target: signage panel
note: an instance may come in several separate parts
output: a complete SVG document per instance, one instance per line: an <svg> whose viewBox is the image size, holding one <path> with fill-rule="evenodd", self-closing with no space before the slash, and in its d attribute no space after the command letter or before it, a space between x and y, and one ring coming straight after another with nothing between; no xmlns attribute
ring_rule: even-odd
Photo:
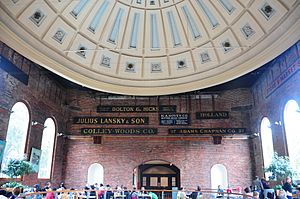
<svg viewBox="0 0 300 199"><path fill-rule="evenodd" d="M190 115L187 113L169 113L167 114L160 114L160 125L189 125L190 123Z"/></svg>
<svg viewBox="0 0 300 199"><path fill-rule="evenodd" d="M141 135L148 134L146 135L153 134L157 134L158 130L155 128L81 128L81 134L86 135L103 135L101 134L110 135L120 135L118 134L127 135Z"/></svg>
<svg viewBox="0 0 300 199"><path fill-rule="evenodd" d="M169 134L182 135L191 135L208 134L214 135L217 134L247 134L246 128L189 128L185 129L181 128L182 129L169 129Z"/></svg>
<svg viewBox="0 0 300 199"><path fill-rule="evenodd" d="M196 119L228 119L229 117L229 112L227 111L213 111L211 112L196 112Z"/></svg>
<svg viewBox="0 0 300 199"><path fill-rule="evenodd" d="M124 113L129 112L176 112L176 106L174 105L162 105L160 106L97 106L97 112L100 113L107 113L120 112Z"/></svg>
<svg viewBox="0 0 300 199"><path fill-rule="evenodd" d="M149 123L149 118L147 117L74 117L73 120L73 124L84 124L91 125L89 124L96 125L148 125Z"/></svg>

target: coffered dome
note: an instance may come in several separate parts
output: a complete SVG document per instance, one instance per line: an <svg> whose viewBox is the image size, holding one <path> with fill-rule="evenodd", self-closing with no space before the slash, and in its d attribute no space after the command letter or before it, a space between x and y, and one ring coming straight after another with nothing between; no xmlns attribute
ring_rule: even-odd
<svg viewBox="0 0 300 199"><path fill-rule="evenodd" d="M102 91L133 95L158 95L184 92L204 88L226 82L256 69L280 54L300 38L300 1L294 0L0 0L0 32L0 39L28 58L50 70L68 79L87 87Z"/></svg>

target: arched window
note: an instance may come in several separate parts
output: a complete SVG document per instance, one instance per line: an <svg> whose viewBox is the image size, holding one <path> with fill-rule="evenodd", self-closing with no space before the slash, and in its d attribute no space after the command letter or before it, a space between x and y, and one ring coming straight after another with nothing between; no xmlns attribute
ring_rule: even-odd
<svg viewBox="0 0 300 199"><path fill-rule="evenodd" d="M211 188L213 189L217 189L219 185L224 189L228 187L228 179L227 170L225 166L221 164L215 164L211 169Z"/></svg>
<svg viewBox="0 0 300 199"><path fill-rule="evenodd" d="M292 168L296 169L294 170L296 171L300 171L300 144L299 146L300 140L300 109L298 103L294 100L289 100L285 106L284 113L284 123L286 136L288 152L291 163ZM300 173L298 173L297 179L300 179Z"/></svg>
<svg viewBox="0 0 300 199"><path fill-rule="evenodd" d="M44 124L44 128L43 132L41 148L41 157L39 167L38 178L43 178L50 179L51 174L52 162L53 157L54 145L56 129L55 123L53 119L51 118L47 118Z"/></svg>
<svg viewBox="0 0 300 199"><path fill-rule="evenodd" d="M89 185L97 183L100 184L98 183L103 183L103 166L101 164L97 163L93 163L92 166L91 164L88 170L88 179L87 181Z"/></svg>
<svg viewBox="0 0 300 199"><path fill-rule="evenodd" d="M29 111L27 107L24 103L20 102L17 102L12 108L8 126L7 134L6 139L6 146L4 150L3 158L1 166L1 169L4 170L6 169L10 159L23 159L24 157L25 148L28 131L29 121ZM6 175L2 174L1 173L1 177L7 177Z"/></svg>
<svg viewBox="0 0 300 199"><path fill-rule="evenodd" d="M261 122L260 131L261 140L262 144L262 148L264 164L264 168L266 168L271 164L274 153L273 142L272 131L270 122L268 118L266 117L264 117ZM270 176L270 174L265 172L266 178Z"/></svg>

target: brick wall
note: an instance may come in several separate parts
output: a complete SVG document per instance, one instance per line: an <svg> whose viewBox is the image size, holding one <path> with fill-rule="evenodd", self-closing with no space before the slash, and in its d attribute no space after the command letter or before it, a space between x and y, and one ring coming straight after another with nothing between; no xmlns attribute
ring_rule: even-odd
<svg viewBox="0 0 300 199"><path fill-rule="evenodd" d="M87 179L88 167L94 163L100 163L104 169L104 182L113 186L122 184L130 188L132 187L132 177L134 168L145 162L152 160L164 160L173 164L180 169L181 179L181 185L193 189L198 185L204 188L210 188L210 169L215 164L222 164L227 168L229 184L233 186L241 185L242 187L248 186L252 179L251 172L251 160L249 154L249 147L248 140L235 140L229 139L223 140L222 145L214 145L211 138L199 140L175 140L171 141L163 138L157 139L140 139L136 138L110 139L108 138L103 140L103 144L99 145L95 145L92 141L68 140L68 152L65 175L65 182L67 186L72 186L78 188L83 188Z"/></svg>
<svg viewBox="0 0 300 199"><path fill-rule="evenodd" d="M0 67L0 91L1 95L0 100L0 139L5 140L8 125L9 115L10 117L9 111L16 102L21 101L25 103L28 106L30 114L30 121L35 120L43 124L47 118L51 117L55 119L57 126L57 132L63 131L65 127L64 122L65 110L62 105L65 100L65 88L61 85L52 79L48 72L36 64L33 63L16 52L0 41L0 54L7 59L29 76L28 86L24 84L9 74ZM54 165L51 180L57 184L62 181L63 159L64 156L63 151L64 139L57 137L56 140L56 147L54 159ZM33 147L40 149L42 137L43 128L38 127L36 128L29 125L28 134L28 139L25 151L24 153L28 155L28 160L30 155L31 149ZM25 176L23 180L25 184L32 185L38 182L44 183L50 179L37 179L37 174L32 174L28 176ZM4 182L8 180L2 178L0 182Z"/></svg>
<svg viewBox="0 0 300 199"><path fill-rule="evenodd" d="M159 159L171 162L181 170L181 184L192 189L198 185L206 188L210 188L210 169L215 164L224 164L228 171L229 184L233 186L245 186L250 185L253 175L252 146L251 140L233 136L224 138L221 145L214 145L211 136L205 137L167 137L168 129L175 126L164 126L159 125L158 113L110 113L100 114L96 112L96 106L101 105L177 105L177 113L189 113L191 117L191 124L188 128L247 128L248 133L252 133L250 121L254 104L251 90L245 88L229 90L212 93L202 93L197 91L180 95L153 97L135 97L106 94L85 89L66 89L44 69L24 58L1 42L1 54L12 62L29 76L29 82L26 86L0 68L1 93L4 93L4 97L0 99L0 106L9 109L18 101L23 100L29 105L31 120L35 120L43 123L47 117L54 117L57 122L58 132L64 132L70 134L69 138L63 137L57 137L54 161L54 168L51 180L57 185L61 181L65 181L67 186L78 188L83 186L86 180L88 167L93 163L98 162L104 166L104 181L113 185L123 184L131 188L132 180L132 173L134 168L146 161ZM149 125L137 126L147 128L158 128L158 135L137 137L121 136L117 138L110 136L103 136L103 144L94 145L91 139L76 139L80 134L80 127L96 127L85 125L73 125L72 118L79 116L101 116L107 117L111 116L115 117L120 116L128 117L138 116L149 117ZM200 111L229 111L230 119L208 120L196 120L195 113ZM31 147L41 148L42 129L29 128L29 140L25 153L30 153ZM5 139L9 116L8 112L1 111L0 138ZM38 179L36 173L24 178L25 184L31 184L47 181ZM127 126L107 126L100 127L118 127L123 128ZM178 128L188 126L176 126Z"/></svg>
<svg viewBox="0 0 300 199"><path fill-rule="evenodd" d="M151 160L164 160L172 163L180 169L182 186L194 188L199 184L203 187L210 188L211 181L210 176L210 169L215 164L223 164L227 168L229 184L233 186L240 186L244 187L250 185L252 178L252 170L251 151L249 139L239 138L227 138L223 140L221 145L214 145L211 137L200 137L192 138L179 136L174 138L167 137L169 128L247 128L251 134L249 125L250 109L244 107L252 107L253 103L250 89L235 89L219 92L206 94L195 92L187 94L170 96L150 97L140 97L120 96L114 95L106 96L101 93L87 91L69 90L70 107L80 107L81 110L76 109L71 112L68 124L68 130L71 135L67 142L67 155L64 176L66 185L79 188L85 185L89 166L94 163L100 163L104 168L104 182L113 185L122 184L132 188L132 177L133 169L137 167L144 162ZM138 127L151 128L158 128L158 134L151 136L132 137L120 136L113 138L113 136L103 136L103 144L93 144L93 141L89 139L77 140L81 128L95 128L99 127L110 128L124 128L133 126L119 125L82 125L72 124L72 118L81 116L122 117L149 117L149 125L143 125ZM99 105L106 106L165 105L177 105L177 113L189 113L191 116L191 125L187 126L165 126L159 125L159 117L157 112L153 113L97 113L95 108ZM212 119L200 120L196 119L196 112L203 111L229 111L230 118L213 120Z"/></svg>
<svg viewBox="0 0 300 199"><path fill-rule="evenodd" d="M292 75L285 75L290 66L294 64L296 60L300 58L300 42L297 42L296 44L268 64L268 69L263 74L253 87L252 90L254 101L254 108L251 114L251 124L253 132L261 133L260 130L260 124L263 117L267 117L270 120L273 137L274 150L280 155L288 155L286 143L283 114L285 105L287 101L292 99L297 101L300 105L300 70ZM255 165L254 169L256 174L263 176L263 161L260 136L259 138L253 139L253 148ZM268 88L272 87L277 81L282 83L277 84L276 89L272 92L268 92ZM281 121L282 125L277 125L274 123L279 121Z"/></svg>

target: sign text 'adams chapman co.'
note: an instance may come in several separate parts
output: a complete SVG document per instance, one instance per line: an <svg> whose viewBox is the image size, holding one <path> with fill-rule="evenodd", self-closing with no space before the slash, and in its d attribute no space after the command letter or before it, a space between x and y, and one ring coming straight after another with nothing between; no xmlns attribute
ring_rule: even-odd
<svg viewBox="0 0 300 199"><path fill-rule="evenodd" d="M176 112L176 105L162 105L160 106L97 106L97 112L99 113L103 113L120 112L158 112Z"/></svg>
<svg viewBox="0 0 300 199"><path fill-rule="evenodd" d="M176 134L192 135L207 134L247 134L246 128L189 128L185 129L169 129L169 134Z"/></svg>
<svg viewBox="0 0 300 199"><path fill-rule="evenodd" d="M172 114L172 113L170 114L160 114L160 125L189 125L190 123L190 115L187 113L176 113Z"/></svg>
<svg viewBox="0 0 300 199"><path fill-rule="evenodd" d="M147 117L74 117L73 120L73 124L86 124L105 125L148 125L149 123L149 118Z"/></svg>
<svg viewBox="0 0 300 199"><path fill-rule="evenodd" d="M229 112L227 111L213 111L211 112L196 112L196 119L228 119L229 117Z"/></svg>
<svg viewBox="0 0 300 199"><path fill-rule="evenodd" d="M81 134L86 135L111 135L109 134L115 135L119 134L124 135L141 135L148 134L146 135L153 134L157 134L158 130L155 128L81 128Z"/></svg>

